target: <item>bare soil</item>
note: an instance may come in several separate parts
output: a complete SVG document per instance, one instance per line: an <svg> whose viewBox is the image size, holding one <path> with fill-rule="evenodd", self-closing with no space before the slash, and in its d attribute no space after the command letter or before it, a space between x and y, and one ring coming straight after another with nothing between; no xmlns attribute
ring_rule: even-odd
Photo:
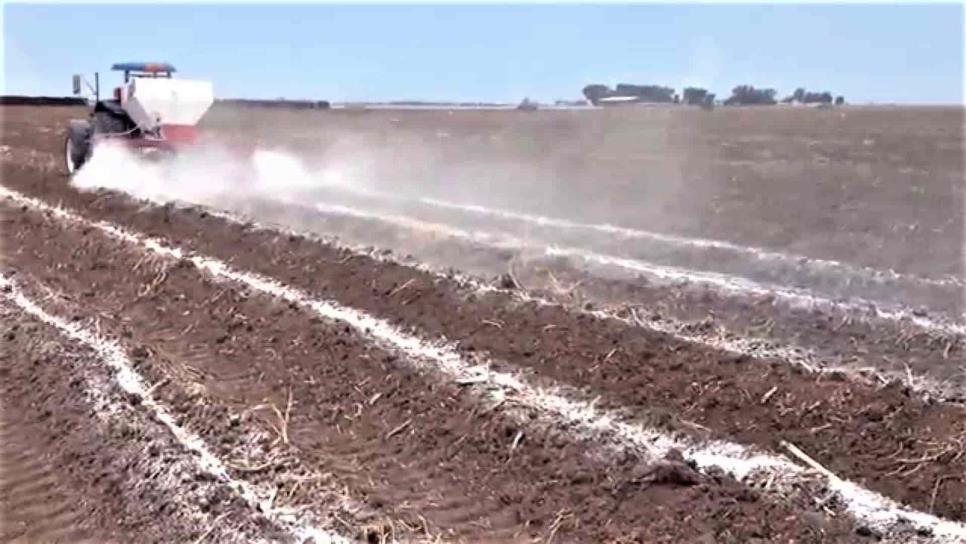
<svg viewBox="0 0 966 544"><path fill-rule="evenodd" d="M164 282L156 284L161 270L137 264L144 256L98 234L66 229L31 211L12 212L12 230L22 233L24 244L7 266L58 292L81 294L72 311L110 316L101 322L123 338L150 377L175 381L160 394L213 442L232 444L230 417L268 402L293 408L286 429L296 461L329 472L372 510L385 512L387 523L423 533L503 540L547 536L551 530L570 538L593 541L623 539L658 542L671 533L682 539L714 537L718 541L742 542L754 537L782 540L792 538L820 541L850 538L851 528L799 519L792 509L762 501L757 493L725 477L709 481L682 465L689 477L641 481L651 467L643 459L625 458L618 464L592 458L584 445L550 433L531 434L511 448L521 423L500 411L480 410L464 387L412 372L393 355L368 344L341 327L311 317L303 311L203 279L191 266L164 267ZM638 521L656 508L663 511L660 521L642 526ZM553 521L567 511L567 523ZM184 391L203 391L201 399ZM293 492L311 494L311 487Z"/></svg>
<svg viewBox="0 0 966 544"><path fill-rule="evenodd" d="M964 210L963 108L951 107L884 107L806 108L722 108L709 112L688 108L618 108L530 112L498 111L374 111L274 112L215 109L205 118L204 126L214 132L294 150L353 179L399 193L441 197L594 223L608 223L733 242L929 276L963 276Z"/></svg>
<svg viewBox="0 0 966 544"><path fill-rule="evenodd" d="M516 406L485 407L474 387L447 382L339 323L320 319L297 306L206 277L189 263L150 259L130 245L8 201L2 203L2 269L54 312L91 324L119 342L178 418L233 464L233 477L276 489L278 503L326 517L351 539L370 540L425 537L475 541L802 542L854 542L883 536L805 502L779 501L748 482L698 472L675 456L658 462L628 455L617 460ZM382 157L366 163L372 179L412 180L412 190L452 196L451 185L480 183L463 165L492 162L497 173L553 177L553 190L521 188L511 201L535 211L737 241L933 277L962 276L962 186L962 158L948 110L849 109L828 111L656 110L536 112L325 112L318 126L282 111L274 129L258 114L216 109L205 123L213 131L240 129L249 142L267 137L323 159L363 148L368 154L435 137L434 156L385 171ZM5 107L3 112L3 186L213 257L395 323L431 341L456 342L462 355L490 359L497 369L519 370L537 383L563 386L569 393L671 433L703 440L728 440L781 454L781 440L795 444L833 472L916 509L952 520L966 521L966 414L959 404L929 400L903 383L848 373L812 373L785 360L744 356L590 313L573 302L549 306L521 299L519 285L484 293L408 264L353 253L312 237L235 223L201 208L150 205L110 191L80 192L69 186L56 161L66 109ZM138 438L98 439L87 399L69 393L80 366L39 364L20 333L1 343L4 396L2 432L57 463L35 459L50 512L3 504L27 534L125 540L130 530L160 540L197 539L199 527L183 517L197 494L172 513L161 508L162 498L129 495L150 485L136 470L147 456ZM890 335L903 334L863 319L826 333L842 315L791 312L767 302L740 304L682 286L646 287L625 279L607 281L565 263L551 268L565 282L588 281L598 303L658 303L676 298L684 316L720 311L735 329L759 319L774 320L782 338L840 342L860 367L891 358L925 367L962 368L962 350L919 336L898 348ZM223 538L272 534L276 529L243 505L224 498L201 514L228 520ZM108 484L86 477L84 455L128 465ZM42 327L3 305L6 330ZM506 205L515 177L494 183L489 204ZM81 492L89 515L69 517L59 508ZM647 182L675 175L687 193ZM926 188L926 197L909 197L900 187L908 183ZM40 439L63 427L56 449ZM69 467L68 474L49 475L52 466ZM147 437L166 439L148 423ZM1 466L28 461L4 456ZM899 140L900 128L918 132ZM476 142L471 162L466 142ZM67 357L84 351L68 345ZM918 224L899 233L894 225ZM0 486L24 485L0 478Z"/></svg>
<svg viewBox="0 0 966 544"><path fill-rule="evenodd" d="M15 311L6 301L0 304L0 323L4 332L0 342L0 438L0 542L159 542L192 541L204 535L227 542L242 542L277 534L270 526L248 522L245 505L235 502L222 484L204 479L188 454L159 423L108 384L108 373L96 354L63 337L50 326ZM111 413L95 409L97 405L111 402Z"/></svg>

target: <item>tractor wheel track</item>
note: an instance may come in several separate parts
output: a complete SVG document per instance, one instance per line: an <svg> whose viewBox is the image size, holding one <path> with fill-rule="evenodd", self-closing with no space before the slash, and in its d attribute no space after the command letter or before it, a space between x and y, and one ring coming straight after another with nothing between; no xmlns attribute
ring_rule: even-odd
<svg viewBox="0 0 966 544"><path fill-rule="evenodd" d="M39 542L100 543L193 541L207 531L212 538L225 542L242 542L265 535L247 516L245 509L233 501L210 505L215 510L205 513L195 501L220 487L218 483L185 483L194 480L193 461L162 427L108 385L107 368L92 351L68 339L51 326L25 314L6 298L6 290L0 299L0 400L0 543L35 543ZM217 513L225 523L217 528L208 524Z"/></svg>
<svg viewBox="0 0 966 544"><path fill-rule="evenodd" d="M94 542L97 532L89 528L83 512L83 503L64 488L63 477L50 452L51 444L39 443L35 429L25 418L24 410L10 403L5 403L0 412L0 542ZM5 398L10 392L3 391Z"/></svg>

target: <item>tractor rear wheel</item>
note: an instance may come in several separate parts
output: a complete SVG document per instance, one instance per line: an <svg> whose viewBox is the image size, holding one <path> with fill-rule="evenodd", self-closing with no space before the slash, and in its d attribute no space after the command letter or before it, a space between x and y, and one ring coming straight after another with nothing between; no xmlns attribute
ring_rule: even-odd
<svg viewBox="0 0 966 544"><path fill-rule="evenodd" d="M127 132L127 125L124 119L108 111L97 111L94 115L94 128L98 134L119 134Z"/></svg>
<svg viewBox="0 0 966 544"><path fill-rule="evenodd" d="M90 122L85 120L72 120L69 125L65 142L65 165L68 176L72 176L90 159L92 152L91 136L92 134L92 127Z"/></svg>

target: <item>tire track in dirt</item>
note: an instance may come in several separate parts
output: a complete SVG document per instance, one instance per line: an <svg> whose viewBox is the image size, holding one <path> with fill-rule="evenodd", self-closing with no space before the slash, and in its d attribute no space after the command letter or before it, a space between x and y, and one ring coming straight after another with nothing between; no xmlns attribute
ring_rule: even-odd
<svg viewBox="0 0 966 544"><path fill-rule="evenodd" d="M74 324L82 317L77 311L71 312L70 321L50 314L31 300L4 274L0 273L0 286L7 299L31 316L56 329L63 335L94 352L116 381L116 385L127 402L146 409L148 420L167 431L180 448L192 455L196 470L191 471L195 480L205 482L217 482L219 496L196 498L201 506L201 511L207 514L219 503L230 503L236 512L224 512L236 518L234 525L241 528L230 540L235 540L244 533L245 541L254 537L250 526L254 521L264 526L273 526L271 538L287 541L327 543L336 544L346 541L340 535L317 527L288 509L279 509L274 504L274 495L268 495L245 480L231 478L224 462L213 454L205 442L189 430L185 429L165 405L156 401L152 396L155 387L148 388L123 351L114 343L102 337L99 333ZM239 503L245 503L249 509L249 518L239 513ZM189 496L198 490L197 486L188 487ZM92 316L99 330L98 314ZM127 433L126 424L122 423L122 433ZM107 404L94 412L110 408ZM150 457L156 457L156 452L149 451ZM175 500L185 500L179 493ZM49 293L51 288L44 286L44 291Z"/></svg>
<svg viewBox="0 0 966 544"><path fill-rule="evenodd" d="M77 498L68 495L63 488L61 472L63 468L53 464L47 452L51 445L39 445L34 432L28 431L28 424L23 421L22 411L5 402L0 408L0 542L36 542L41 541L94 542L97 535L106 544L105 535L98 535L86 525L87 517L78 505Z"/></svg>
<svg viewBox="0 0 966 544"><path fill-rule="evenodd" d="M835 472L918 509L958 520L966 513L966 488L942 484L962 473L962 408L923 402L901 385L879 387L843 377L815 377L781 363L756 361L688 344L621 324L533 304L517 305L508 295L467 296L438 278L392 263L379 263L296 237L248 230L197 211L145 207L132 216L126 203L101 195L106 207L101 212L177 239L189 247L225 258L252 270L282 278L310 291L332 296L342 304L361 308L378 316L412 325L429 338L457 338L464 353L481 352L541 375L603 394L600 407L626 409L646 419L655 409L744 442L779 449L780 438L799 445ZM405 298L386 296L409 282ZM500 323L498 328L480 320Z"/></svg>
<svg viewBox="0 0 966 544"><path fill-rule="evenodd" d="M206 402L223 405L238 396L249 406L268 397L278 406L285 406L288 391L294 400L287 432L302 461L322 463L370 496L376 506L413 501L412 508L428 517L431 523L465 537L512 538L518 533L596 541L630 537L653 541L687 531L697 539L711 534L724 541L743 541L753 537L852 541L856 536L837 522L808 521L789 506L762 500L758 494L726 477L700 476L678 460L651 464L644 457L626 456L616 463L586 455L588 446L565 434L541 431L536 423L523 427L508 407L484 411L463 385L440 383L433 374L424 374L350 335L335 335L331 322L314 322L309 313L232 288L218 296L225 287L200 279L197 272L178 264L163 269L164 281L137 297L161 272L149 266L137 267L145 255L129 247L118 246L97 233L45 224L25 211L17 225L30 241L15 255L15 267L67 292L99 294L84 298L86 308L116 318L104 320L121 337L138 343L146 330L183 331L180 341L188 345L225 346L205 357ZM158 390L196 428L224 429L231 420L231 410L222 416L198 406L197 399L163 387ZM217 377L256 372L260 378L227 386ZM641 526L639 520L657 507L665 514L653 524ZM164 368L147 354L140 365ZM414 500L432 490L428 502ZM352 463L348 469L340 469L338 463ZM369 479L368 490L357 481Z"/></svg>
<svg viewBox="0 0 966 544"><path fill-rule="evenodd" d="M62 336L61 331L26 313L19 305L18 292L2 277L3 283L0 299L0 323L5 331L0 341L0 390L3 400L3 492L0 496L0 542L71 542L192 541L205 534L224 542L241 542L270 536L271 532L252 520L238 504L226 499L225 490L220 484L196 478L195 463L160 423L145 416L138 405L112 385L105 366L92 351Z"/></svg>

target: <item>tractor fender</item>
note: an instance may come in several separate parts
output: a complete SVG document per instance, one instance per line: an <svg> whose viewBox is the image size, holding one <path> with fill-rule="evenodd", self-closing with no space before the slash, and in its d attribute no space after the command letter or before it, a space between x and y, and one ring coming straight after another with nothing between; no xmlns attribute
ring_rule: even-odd
<svg viewBox="0 0 966 544"><path fill-rule="evenodd" d="M93 128L91 121L86 119L73 119L69 121L68 130L68 135L77 138L88 138L92 134Z"/></svg>

